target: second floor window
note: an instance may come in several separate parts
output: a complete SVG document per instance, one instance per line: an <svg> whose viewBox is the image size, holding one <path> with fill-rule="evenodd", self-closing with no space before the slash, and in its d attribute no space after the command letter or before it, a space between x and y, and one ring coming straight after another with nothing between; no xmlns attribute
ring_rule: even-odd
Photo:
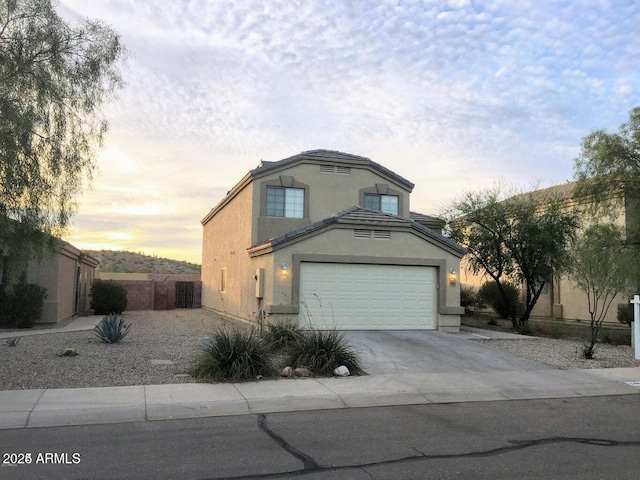
<svg viewBox="0 0 640 480"><path fill-rule="evenodd" d="M300 188L267 187L266 198L266 215L276 217L299 218L304 218L304 189Z"/></svg>
<svg viewBox="0 0 640 480"><path fill-rule="evenodd" d="M364 207L368 209L380 211L391 214L398 215L398 196L394 195L364 194Z"/></svg>

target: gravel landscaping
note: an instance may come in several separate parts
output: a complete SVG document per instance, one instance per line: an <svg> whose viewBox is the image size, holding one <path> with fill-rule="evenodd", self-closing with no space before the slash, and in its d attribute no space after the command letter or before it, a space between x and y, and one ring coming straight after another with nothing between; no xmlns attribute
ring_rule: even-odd
<svg viewBox="0 0 640 480"><path fill-rule="evenodd" d="M582 350L585 342L589 337L590 328L586 323L554 322L532 319L529 321L537 331L537 336L511 340L478 340L488 346L508 351L526 358L540 362L558 369L581 369L635 367L640 366L640 361L634 359L634 352L631 346L630 328L621 326L607 327L602 328L599 337L607 340L611 343L600 342L595 345L595 355L593 359L587 360L582 357ZM511 333L514 331L509 320L499 319L494 316L479 315L462 317L462 324L468 326Z"/></svg>
<svg viewBox="0 0 640 480"><path fill-rule="evenodd" d="M246 324L222 317L205 309L131 312L125 315L125 322L132 325L129 334L122 342L115 344L102 343L91 331L40 334L24 336L15 347L8 346L4 339L0 340L0 390L95 387L153 384L193 383L194 379L190 374L203 338L222 326L247 328ZM640 362L635 360L630 346L597 344L595 360L586 360L581 357L582 342L574 339L535 338L510 340L476 340L494 348L499 348L562 369L629 367L640 366ZM65 348L73 348L79 355L70 357L59 356Z"/></svg>
<svg viewBox="0 0 640 480"><path fill-rule="evenodd" d="M190 373L204 337L209 336L214 329L224 326L237 326L245 329L247 324L227 319L205 309L156 311L134 311L124 315L126 324L132 324L129 333L121 342L114 344L105 343L95 336L92 330L77 332L43 334L24 336L16 346L9 347L4 339L0 339L0 390L119 386L149 384L170 384L195 382ZM59 356L65 348L74 348L78 356Z"/></svg>

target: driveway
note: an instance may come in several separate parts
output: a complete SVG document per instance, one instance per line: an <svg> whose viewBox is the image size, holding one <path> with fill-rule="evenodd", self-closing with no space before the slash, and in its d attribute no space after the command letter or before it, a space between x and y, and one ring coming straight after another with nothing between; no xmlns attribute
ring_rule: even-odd
<svg viewBox="0 0 640 480"><path fill-rule="evenodd" d="M547 370L552 368L541 363L529 360L499 349L492 348L478 341L485 333L488 337L492 332L476 330L472 332L446 333L435 331L346 331L345 334L354 348L359 352L363 368L368 374L411 373L467 373L474 372L483 373L495 371L518 371ZM536 341L535 338L512 335L513 342L525 342Z"/></svg>

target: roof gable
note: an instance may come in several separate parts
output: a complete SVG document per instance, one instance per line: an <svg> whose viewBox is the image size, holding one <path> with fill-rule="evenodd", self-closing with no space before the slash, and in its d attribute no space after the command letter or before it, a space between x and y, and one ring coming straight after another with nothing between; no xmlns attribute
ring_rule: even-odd
<svg viewBox="0 0 640 480"><path fill-rule="evenodd" d="M462 256L467 251L451 239L415 221L398 216L357 206L353 206L330 217L294 230L274 238L264 244L252 246L249 250L257 251L267 248L276 249L282 246L300 241L310 235L317 234L321 230L334 224L343 224L356 226L376 226L385 228L408 229L414 230L443 247Z"/></svg>
<svg viewBox="0 0 640 480"><path fill-rule="evenodd" d="M319 150L306 151L279 161L262 161L257 167L248 173L254 178L302 163L323 164L338 164L371 169L399 184L411 191L415 185L410 181L366 157L359 156L336 151L326 150L319 149Z"/></svg>

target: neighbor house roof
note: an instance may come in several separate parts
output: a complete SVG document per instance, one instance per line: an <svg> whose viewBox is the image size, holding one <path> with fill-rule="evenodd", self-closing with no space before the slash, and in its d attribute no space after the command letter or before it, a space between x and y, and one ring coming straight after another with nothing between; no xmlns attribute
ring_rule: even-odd
<svg viewBox="0 0 640 480"><path fill-rule="evenodd" d="M254 252L266 249L274 249L301 240L306 237L317 233L324 228L334 224L345 224L351 226L372 227L398 229L406 228L414 230L443 246L461 255L467 253L465 249L449 238L415 221L398 216L357 206L353 206L332 216L286 233L261 244L251 247L249 251Z"/></svg>
<svg viewBox="0 0 640 480"><path fill-rule="evenodd" d="M444 227L446 223L443 219L436 217L416 212L410 211L410 218L415 221L425 226L436 230L440 230Z"/></svg>

